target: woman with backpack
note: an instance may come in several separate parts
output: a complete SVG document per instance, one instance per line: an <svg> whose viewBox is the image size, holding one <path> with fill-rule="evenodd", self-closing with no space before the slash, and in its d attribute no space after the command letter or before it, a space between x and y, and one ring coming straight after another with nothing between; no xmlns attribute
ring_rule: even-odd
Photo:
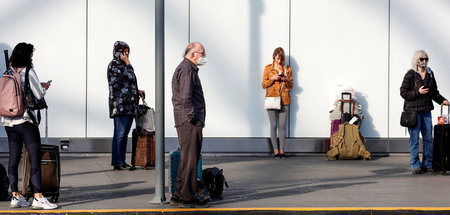
<svg viewBox="0 0 450 215"><path fill-rule="evenodd" d="M31 206L30 205L18 191L18 167L21 157L23 146L24 144L29 154L31 166L30 175L34 197L32 204L33 209L56 209L58 206L49 202L42 194L41 185L41 158L40 153L41 143L41 139L38 125L33 123L33 119L36 119L36 114L30 110L26 110L23 115L12 117L2 117L1 123L5 128L7 134L9 146L9 156L8 173L11 186L12 195L10 207L14 208ZM18 43L14 49L10 58L10 67L12 71L20 73L22 83L25 83L25 75L27 68L30 68L29 75L30 88L36 98L42 99L50 85L49 83L40 83L36 73L33 67L32 60L34 49L33 44L22 43Z"/></svg>
<svg viewBox="0 0 450 215"><path fill-rule="evenodd" d="M287 115L289 111L289 106L291 102L290 91L293 87L293 83L292 70L290 66L285 64L285 52L280 46L274 50L272 58L273 58L273 63L266 65L263 74L262 86L266 91L266 97L281 97L281 109L267 109L270 122L270 135L275 159L276 158L287 158L286 154L284 153L286 130ZM278 127L279 144L278 146L277 128ZM277 120L279 122L279 126L277 126Z"/></svg>
<svg viewBox="0 0 450 215"><path fill-rule="evenodd" d="M432 123L431 112L434 108L432 101L434 101L440 104L449 105L449 103L439 92L433 71L428 66L429 58L426 52L422 50L419 50L414 53L411 65L412 67L405 75L399 92L404 99L404 111L415 111L417 118L417 122L414 126L408 127L408 129L410 136L409 142L410 146L410 163L413 174L420 174L426 172L432 172L433 151L432 134ZM421 133L423 138L423 157L421 163L419 156L419 133Z"/></svg>

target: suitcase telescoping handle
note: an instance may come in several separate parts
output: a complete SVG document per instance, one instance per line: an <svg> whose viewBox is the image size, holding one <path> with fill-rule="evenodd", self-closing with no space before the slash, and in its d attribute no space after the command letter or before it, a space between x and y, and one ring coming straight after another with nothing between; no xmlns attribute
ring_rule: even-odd
<svg viewBox="0 0 450 215"><path fill-rule="evenodd" d="M441 110L440 113L442 117L443 112L443 108L444 104L442 102L441 106ZM450 106L447 106L448 113L447 113L450 117Z"/></svg>
<svg viewBox="0 0 450 215"><path fill-rule="evenodd" d="M352 100L352 94L348 92L342 92L341 95L341 100ZM346 96L347 94L348 98L344 99L345 94Z"/></svg>
<svg viewBox="0 0 450 215"><path fill-rule="evenodd" d="M443 123L440 124L447 124L449 119L447 118L450 117L450 108L448 105L447 107L447 111L448 109L447 113L447 117L445 118L445 122ZM438 118L438 124L440 123L439 120L441 117L445 117L443 115L443 108L444 104L442 102L441 106L440 115Z"/></svg>

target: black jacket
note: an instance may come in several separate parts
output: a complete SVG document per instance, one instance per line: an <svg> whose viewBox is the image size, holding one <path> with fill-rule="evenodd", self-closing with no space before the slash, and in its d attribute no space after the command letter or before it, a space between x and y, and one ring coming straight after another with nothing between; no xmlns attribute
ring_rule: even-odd
<svg viewBox="0 0 450 215"><path fill-rule="evenodd" d="M440 94L438 90L434 74L430 68L427 68L427 72L423 81L419 73L411 69L405 75L400 89L400 93L404 100L404 110L426 111L430 111L434 109L432 101L433 100L439 104L442 104L446 99L442 96ZM419 93L419 89L421 86L425 86L425 88L429 88L429 92L423 95Z"/></svg>

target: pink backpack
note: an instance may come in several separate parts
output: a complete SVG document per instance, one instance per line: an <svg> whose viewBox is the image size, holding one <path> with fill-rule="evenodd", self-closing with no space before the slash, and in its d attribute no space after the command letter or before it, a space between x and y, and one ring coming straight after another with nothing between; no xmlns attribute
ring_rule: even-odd
<svg viewBox="0 0 450 215"><path fill-rule="evenodd" d="M11 74L5 71L0 79L0 116L4 116L9 117L19 116L23 115L25 109L23 101L23 97L21 77L19 72L11 72Z"/></svg>

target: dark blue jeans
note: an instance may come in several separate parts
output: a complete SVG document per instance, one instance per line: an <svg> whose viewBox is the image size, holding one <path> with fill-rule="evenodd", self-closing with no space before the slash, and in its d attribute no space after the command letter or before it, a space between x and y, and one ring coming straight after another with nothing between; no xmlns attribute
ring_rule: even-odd
<svg viewBox="0 0 450 215"><path fill-rule="evenodd" d="M408 129L410 136L410 141L409 139L410 147L410 162L411 168L432 168L433 153L432 132L432 125L431 112L430 111L426 112L417 112L417 125L414 127ZM423 150L422 163L420 162L419 153L419 133L421 133L423 140Z"/></svg>
<svg viewBox="0 0 450 215"><path fill-rule="evenodd" d="M119 116L113 118L114 122L114 133L112 143L112 156L111 165L114 166L120 166L125 164L126 154L126 149L128 137L133 121L133 116Z"/></svg>

